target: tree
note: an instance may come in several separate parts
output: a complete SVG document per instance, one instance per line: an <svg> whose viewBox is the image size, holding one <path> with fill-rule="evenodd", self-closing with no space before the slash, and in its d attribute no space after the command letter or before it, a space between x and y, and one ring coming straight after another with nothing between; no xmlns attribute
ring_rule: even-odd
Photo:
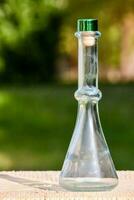
<svg viewBox="0 0 134 200"><path fill-rule="evenodd" d="M12 82L14 81L31 82L49 81L54 79L55 67L55 63L56 57L58 53L58 44L60 39L59 34L63 19L63 15L62 10L54 1L48 2L50 1L38 0L37 1L31 0L6 0L1 2L0 15L0 39L1 43L0 48L0 57L1 81L8 81Z"/></svg>

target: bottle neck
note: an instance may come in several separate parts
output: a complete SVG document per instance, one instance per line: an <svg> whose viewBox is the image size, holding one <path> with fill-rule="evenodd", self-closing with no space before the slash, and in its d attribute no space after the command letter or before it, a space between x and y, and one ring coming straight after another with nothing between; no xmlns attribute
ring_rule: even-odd
<svg viewBox="0 0 134 200"><path fill-rule="evenodd" d="M77 32L76 35L77 38L78 36L78 88L83 88L81 87L87 86L91 87L93 86L97 88L98 88L98 43L97 45L98 36L101 34L98 32Z"/></svg>

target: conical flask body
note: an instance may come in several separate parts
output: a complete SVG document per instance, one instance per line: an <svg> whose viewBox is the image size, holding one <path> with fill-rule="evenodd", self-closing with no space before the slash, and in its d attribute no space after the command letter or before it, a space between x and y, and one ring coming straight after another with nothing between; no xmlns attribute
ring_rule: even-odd
<svg viewBox="0 0 134 200"><path fill-rule="evenodd" d="M70 145L65 159L60 177L60 184L67 189L77 191L94 191L109 190L116 186L118 181L117 182L117 177L113 162L110 153L105 139L103 133L99 119L97 105L92 103L79 105L78 114L76 124Z"/></svg>

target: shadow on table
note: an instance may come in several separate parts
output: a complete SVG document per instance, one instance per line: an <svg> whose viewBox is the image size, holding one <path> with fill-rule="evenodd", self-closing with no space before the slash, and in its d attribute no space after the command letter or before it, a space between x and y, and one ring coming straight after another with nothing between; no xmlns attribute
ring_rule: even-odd
<svg viewBox="0 0 134 200"><path fill-rule="evenodd" d="M65 191L64 189L60 187L60 185L55 183L43 182L35 181L23 178L11 176L11 175L4 174L0 174L0 178L3 179L8 180L8 181L20 184L24 186L26 186L34 188L43 190L56 191Z"/></svg>

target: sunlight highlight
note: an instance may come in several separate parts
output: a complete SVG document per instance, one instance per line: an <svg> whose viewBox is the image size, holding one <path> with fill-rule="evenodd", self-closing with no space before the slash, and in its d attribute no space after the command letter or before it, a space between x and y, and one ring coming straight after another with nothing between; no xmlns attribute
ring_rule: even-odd
<svg viewBox="0 0 134 200"><path fill-rule="evenodd" d="M10 97L8 93L4 92L0 92L0 107L4 106L2 105L7 105L10 101Z"/></svg>
<svg viewBox="0 0 134 200"><path fill-rule="evenodd" d="M12 161L10 157L6 154L4 153L0 153L0 169L8 169L12 167Z"/></svg>

